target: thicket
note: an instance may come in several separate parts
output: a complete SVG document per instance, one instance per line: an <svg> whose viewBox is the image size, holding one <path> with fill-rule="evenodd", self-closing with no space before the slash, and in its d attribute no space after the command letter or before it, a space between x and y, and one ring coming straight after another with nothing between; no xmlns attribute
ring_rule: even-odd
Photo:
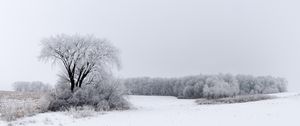
<svg viewBox="0 0 300 126"><path fill-rule="evenodd" d="M219 74L215 75L202 75L190 76L178 78L151 78L147 77L135 78L124 79L124 85L128 90L129 94L138 95L154 95L171 96L175 96L179 98L218 98L235 96L239 95L260 94L265 94L283 92L287 91L287 82L284 78L268 76L257 76L257 77L249 75L237 75L235 76L231 74Z"/></svg>
<svg viewBox="0 0 300 126"><path fill-rule="evenodd" d="M55 88L50 94L45 97L45 105L47 105L47 110L54 111L63 111L70 110L70 108L88 106L95 107L93 108L97 111L120 110L130 109L130 106L127 100L124 96L126 94L124 88L120 83L120 81L112 79L108 80L106 80L98 81L93 84L86 85L80 88L77 88L72 92L69 87L69 84L65 83L61 83L57 84Z"/></svg>

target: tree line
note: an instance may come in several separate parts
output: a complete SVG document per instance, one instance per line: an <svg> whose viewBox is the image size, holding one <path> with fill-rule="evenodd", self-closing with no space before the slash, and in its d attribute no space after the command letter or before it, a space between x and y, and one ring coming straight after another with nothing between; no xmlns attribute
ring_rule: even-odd
<svg viewBox="0 0 300 126"><path fill-rule="evenodd" d="M52 90L50 89L53 89L52 85L48 84L38 81L29 82L21 81L17 81L19 82L14 82L12 85L14 90L20 92L48 92Z"/></svg>
<svg viewBox="0 0 300 126"><path fill-rule="evenodd" d="M239 95L262 94L274 93L283 92L287 91L287 82L284 78L268 76L261 76L243 75L221 74L215 75L201 75L189 76L178 78L159 78L141 77L135 78L123 79L123 82L129 93L135 95L154 95L171 96L175 96L181 98L217 98L234 96Z"/></svg>

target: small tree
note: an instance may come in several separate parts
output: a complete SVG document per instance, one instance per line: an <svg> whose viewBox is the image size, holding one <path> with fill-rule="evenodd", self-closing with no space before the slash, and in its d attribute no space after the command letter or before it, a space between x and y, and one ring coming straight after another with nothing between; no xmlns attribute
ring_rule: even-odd
<svg viewBox="0 0 300 126"><path fill-rule="evenodd" d="M63 72L60 76L61 78L70 83L70 88L73 93L74 87L81 87L85 83L87 84L92 82L95 76L102 75L104 71L105 73L109 72L111 67L115 66L119 67L119 53L118 49L113 46L112 44L105 40L97 38L93 36L89 35L85 36L77 35L68 35L62 34L47 38L42 40L42 50L39 58L46 61L51 61L54 63L61 63L63 67Z"/></svg>

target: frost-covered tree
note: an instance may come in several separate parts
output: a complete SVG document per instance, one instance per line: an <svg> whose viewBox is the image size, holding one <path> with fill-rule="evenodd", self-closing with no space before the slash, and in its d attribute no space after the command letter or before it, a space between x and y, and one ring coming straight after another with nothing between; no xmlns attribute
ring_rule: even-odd
<svg viewBox="0 0 300 126"><path fill-rule="evenodd" d="M80 87L84 84L88 84L94 81L96 75L98 80L105 73L109 72L111 67L115 66L119 67L120 65L119 57L119 53L118 49L114 47L111 43L103 39L100 39L90 35L83 36L79 35L68 35L62 34L43 39L42 42L42 50L40 55L40 59L47 61L51 61L54 63L59 63L63 66L63 70L60 78L68 82L69 82L71 91L73 92L75 87Z"/></svg>
<svg viewBox="0 0 300 126"><path fill-rule="evenodd" d="M183 96L187 98L195 97L194 96L194 92L195 92L193 88L193 86L188 86L184 88L183 92Z"/></svg>
<svg viewBox="0 0 300 126"><path fill-rule="evenodd" d="M43 82L38 81L30 82L18 81L20 82L14 82L12 85L14 90L20 92L48 92L52 89L52 85L43 83Z"/></svg>
<svg viewBox="0 0 300 126"><path fill-rule="evenodd" d="M128 89L131 94L142 95L160 95L175 96L181 98L217 98L234 96L239 95L258 94L262 94L282 92L286 91L287 83L285 79L281 78L277 78L269 76L262 76L256 77L249 75L236 75L236 76L229 74L218 74L216 75L202 75L190 76L178 78L149 78L149 77L125 79L124 82L125 85Z"/></svg>
<svg viewBox="0 0 300 126"><path fill-rule="evenodd" d="M240 94L244 95L249 94L254 94L254 87L256 83L255 81L255 77L250 75L237 75L236 78L239 84L240 92Z"/></svg>

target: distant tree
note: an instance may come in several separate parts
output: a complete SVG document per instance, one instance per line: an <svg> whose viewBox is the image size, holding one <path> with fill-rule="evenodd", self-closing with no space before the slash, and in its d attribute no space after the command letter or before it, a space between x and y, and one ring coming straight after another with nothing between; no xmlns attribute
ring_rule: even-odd
<svg viewBox="0 0 300 126"><path fill-rule="evenodd" d="M186 98L192 98L196 95L194 95L194 91L193 86L188 86L184 88L183 92L183 96Z"/></svg>
<svg viewBox="0 0 300 126"><path fill-rule="evenodd" d="M47 92L51 90L52 88L53 87L49 84L46 84L42 82L38 81L30 82L18 81L20 82L14 82L12 85L14 90L20 92Z"/></svg>
<svg viewBox="0 0 300 126"><path fill-rule="evenodd" d="M85 36L77 35L68 35L62 34L47 38L42 40L42 50L39 58L46 61L51 61L54 63L58 63L62 64L63 68L63 72L60 76L60 78L68 82L69 82L72 93L75 87L81 87L84 83L87 84L92 83L96 75L98 80L101 76L109 71L111 67L115 66L119 67L120 65L119 57L119 53L118 49L114 47L111 43L105 40L97 38L93 36L89 35Z"/></svg>

